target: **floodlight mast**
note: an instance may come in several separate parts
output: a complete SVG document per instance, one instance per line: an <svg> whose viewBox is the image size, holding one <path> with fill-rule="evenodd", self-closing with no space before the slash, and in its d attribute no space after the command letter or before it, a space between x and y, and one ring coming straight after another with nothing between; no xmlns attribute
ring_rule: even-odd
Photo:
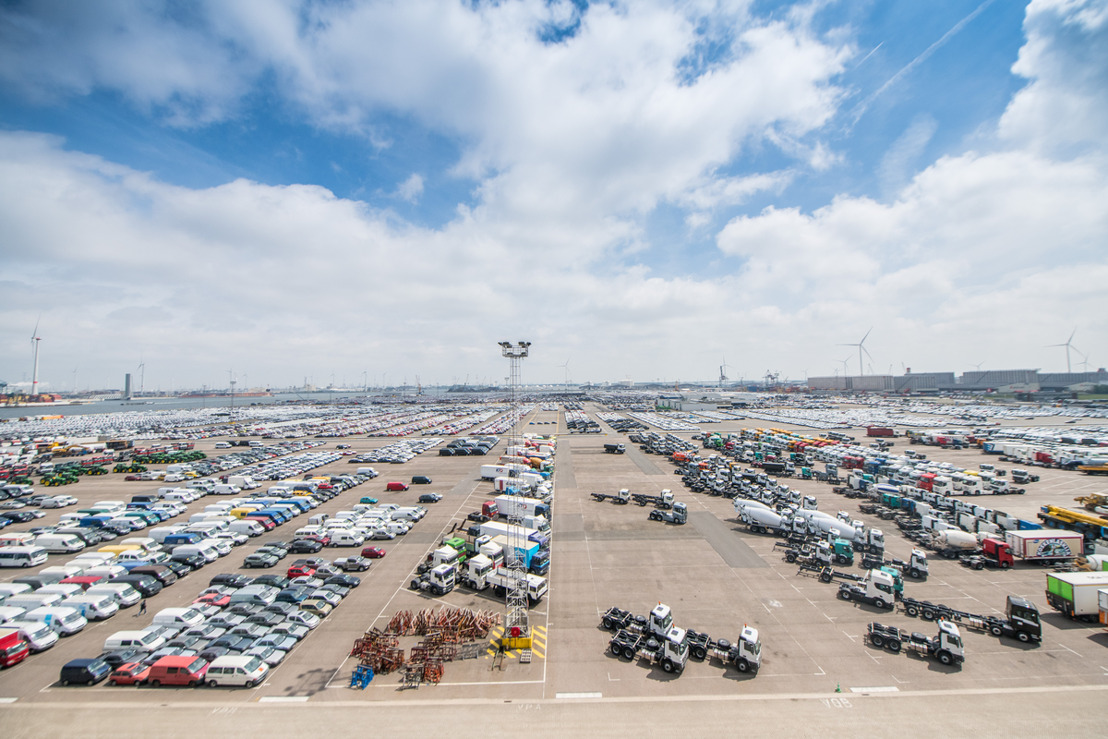
<svg viewBox="0 0 1108 739"><path fill-rule="evenodd" d="M509 586L506 592L506 607L507 613L504 633L501 646L506 650L518 648L528 650L531 646L531 634L528 609L528 573L524 555L528 544L523 528L522 507L517 505L508 510L508 538L509 552L505 552L505 565L508 571ZM522 360L528 356L531 342L520 341L515 344L503 340L499 343L503 356L509 360L510 370L509 378L510 414L512 421L509 433L508 447L518 447L521 443L518 428L522 419L522 411L520 402L521 370Z"/></svg>

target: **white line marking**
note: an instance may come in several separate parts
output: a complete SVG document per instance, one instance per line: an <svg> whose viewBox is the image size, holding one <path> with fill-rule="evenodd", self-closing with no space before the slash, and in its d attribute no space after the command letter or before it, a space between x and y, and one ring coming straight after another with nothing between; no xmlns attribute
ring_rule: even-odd
<svg viewBox="0 0 1108 739"><path fill-rule="evenodd" d="M603 698L602 693L598 692L590 692L562 693L560 692L555 695L556 699L570 699L593 698Z"/></svg>
<svg viewBox="0 0 1108 739"><path fill-rule="evenodd" d="M851 687L850 691L854 693L890 693L899 692L899 689L895 686L882 686L878 687Z"/></svg>
<svg viewBox="0 0 1108 739"><path fill-rule="evenodd" d="M309 700L309 696L290 696L286 697L282 696L269 696L259 698L259 703L297 703L306 702Z"/></svg>
<svg viewBox="0 0 1108 739"><path fill-rule="evenodd" d="M8 704L16 702L19 699L15 697L2 697L0 700L0 704Z"/></svg>

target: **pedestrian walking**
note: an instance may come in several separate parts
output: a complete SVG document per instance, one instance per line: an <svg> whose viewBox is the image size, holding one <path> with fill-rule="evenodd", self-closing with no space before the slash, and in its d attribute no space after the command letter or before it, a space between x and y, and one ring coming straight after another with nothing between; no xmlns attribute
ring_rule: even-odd
<svg viewBox="0 0 1108 739"><path fill-rule="evenodd" d="M138 615L144 615L147 611L147 603L146 598L142 599L138 613Z"/></svg>

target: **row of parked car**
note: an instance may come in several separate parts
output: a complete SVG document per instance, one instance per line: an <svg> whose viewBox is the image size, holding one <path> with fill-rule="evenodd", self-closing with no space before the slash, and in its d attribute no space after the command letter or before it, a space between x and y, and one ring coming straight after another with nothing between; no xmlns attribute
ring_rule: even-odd
<svg viewBox="0 0 1108 739"><path fill-rule="evenodd" d="M17 578L13 583L0 585L0 620L34 651L47 650L60 636L79 632L89 621L109 618L122 608L154 595L186 575L231 552L234 546L245 544L249 536L226 528L229 517L214 515L233 505L246 503L245 499L218 503L220 511L194 514L191 523L155 528L149 537L138 537L77 555L64 565L48 567L35 574ZM346 593L340 589L356 586L358 580L342 573L327 573L327 579L314 577L315 570L302 572L303 579L290 582L288 577L275 584L295 586L296 601L298 618L311 626L311 619L325 616ZM282 524L370 477L345 475L310 485L311 493L294 496L281 505ZM203 486L183 489L190 495L187 499L156 502L171 507L175 516L185 510L184 506L207 493ZM231 594L205 590L202 607L230 605L220 599ZM272 548L287 551L290 545L274 541ZM138 496L145 504L157 496ZM240 639L235 646L245 646Z"/></svg>
<svg viewBox="0 0 1108 739"><path fill-rule="evenodd" d="M307 575L291 578L271 574L255 578L233 574L216 575L189 608L166 608L155 614L148 628L115 632L106 639L100 656L72 660L62 667L59 679L62 684L94 684L106 679L114 685L185 686L251 686L259 684L362 580L349 574L335 574L323 579Z"/></svg>

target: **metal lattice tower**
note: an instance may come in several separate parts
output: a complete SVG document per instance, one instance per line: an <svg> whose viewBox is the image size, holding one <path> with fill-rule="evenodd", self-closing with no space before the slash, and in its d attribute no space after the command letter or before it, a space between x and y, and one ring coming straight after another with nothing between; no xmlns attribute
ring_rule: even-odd
<svg viewBox="0 0 1108 739"><path fill-rule="evenodd" d="M524 533L521 507L516 507L508 516L508 540L510 551L505 558L509 575L510 585L506 593L506 605L507 613L504 636L514 638L530 638L527 568L522 554L528 543ZM530 342L521 341L514 344L507 342L499 342L503 356L509 359L510 367L509 384L512 424L508 437L508 447L520 445L518 429L522 414L520 402L521 368L522 360L529 355Z"/></svg>

